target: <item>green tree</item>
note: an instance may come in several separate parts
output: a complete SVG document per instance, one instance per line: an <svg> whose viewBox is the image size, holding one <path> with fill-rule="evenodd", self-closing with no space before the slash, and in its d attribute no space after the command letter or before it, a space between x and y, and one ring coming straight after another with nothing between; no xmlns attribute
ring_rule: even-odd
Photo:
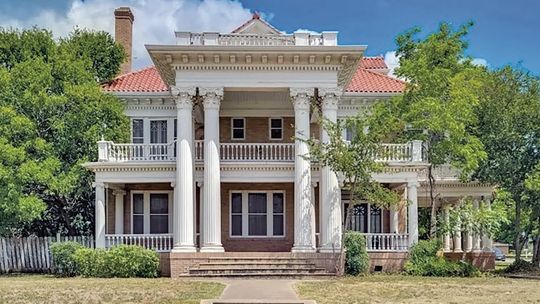
<svg viewBox="0 0 540 304"><path fill-rule="evenodd" d="M520 257L523 245L528 239L534 229L534 223L539 222L535 219L529 220L534 214L533 206L537 203L537 197L525 187L525 181L540 160L540 91L540 85L538 79L518 70L506 67L499 70L491 72L485 77L480 96L480 105L477 109L478 125L474 132L483 143L488 156L480 165L475 175L479 180L500 186L498 193L505 202L507 206L512 208L511 223L505 230L512 232L517 261Z"/></svg>
<svg viewBox="0 0 540 304"><path fill-rule="evenodd" d="M322 127L328 134L329 142L322 142L314 138L305 139L309 146L309 156L304 156L321 166L327 166L344 180L342 190L349 192L349 203L346 213L343 232L349 229L354 206L367 201L376 206L388 208L400 201L399 195L373 179L373 174L384 170L387 164L375 161L374 154L382 155L380 144L391 134L391 130L388 126L377 123L366 113L362 113L357 116L334 122L323 119L320 123ZM342 135L347 128L352 134L351 141L344 141ZM337 269L342 273L342 267L345 257L345 251L341 250L341 260ZM345 243L344 238L346 233L342 233L342 247Z"/></svg>
<svg viewBox="0 0 540 304"><path fill-rule="evenodd" d="M399 35L396 40L400 66L396 70L396 75L408 81L404 94L376 107L374 112L381 124L390 124L402 127L401 139L419 139L425 142L425 155L429 164L428 174L431 209L430 236L434 237L436 233L437 214L438 206L434 194L435 179L432 173L434 167L446 164L450 164L461 170L462 179L466 180L486 156L481 141L472 131L477 122L475 109L479 106L479 92L482 82L483 70L471 64L464 52L467 46L465 38L473 23L469 23L454 31L447 23L442 23L437 31L422 39L416 38L421 31L416 28Z"/></svg>
<svg viewBox="0 0 540 304"><path fill-rule="evenodd" d="M103 135L114 140L126 140L128 133L128 121L123 112L123 106L119 100L102 92L96 80L96 72L90 60L92 56L81 55L82 48L76 49L61 46L68 41L55 42L50 32L36 28L27 30L0 29L0 151L0 234L40 233L45 234L57 232L84 233L91 231L93 219L93 190L91 186L92 176L81 164L97 158L96 141ZM100 37L103 33L85 32L86 37ZM113 41L107 48L121 50Z"/></svg>

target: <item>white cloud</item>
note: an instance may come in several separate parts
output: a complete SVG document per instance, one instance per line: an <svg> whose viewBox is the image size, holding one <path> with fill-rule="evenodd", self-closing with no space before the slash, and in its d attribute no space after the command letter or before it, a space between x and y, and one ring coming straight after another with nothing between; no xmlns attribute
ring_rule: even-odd
<svg viewBox="0 0 540 304"><path fill-rule="evenodd" d="M390 70L388 75L391 76L395 77L394 72L394 71L398 66L399 68L399 59L396 55L396 52L394 51L387 51L384 56L384 60L386 64Z"/></svg>
<svg viewBox="0 0 540 304"><path fill-rule="evenodd" d="M474 65L487 67L489 66L487 60L483 58L473 58L471 61L472 64Z"/></svg>
<svg viewBox="0 0 540 304"><path fill-rule="evenodd" d="M307 29L300 28L293 32L297 33L295 32L302 33L307 33L313 35L320 35L321 33L319 32Z"/></svg>
<svg viewBox="0 0 540 304"><path fill-rule="evenodd" d="M27 28L35 25L51 30L56 37L65 36L75 27L107 31L114 35L114 9L121 6L128 6L132 9L135 18L133 33L133 48L134 68L139 68L152 64L144 44L175 44L174 30L195 31L208 31L229 32L245 22L251 18L251 12L238 1L230 0L174 0L87 0L83 2L79 0L73 0L67 11L59 12L51 10L43 10L38 14L25 19L13 19L7 14L0 13L0 26L9 27Z"/></svg>

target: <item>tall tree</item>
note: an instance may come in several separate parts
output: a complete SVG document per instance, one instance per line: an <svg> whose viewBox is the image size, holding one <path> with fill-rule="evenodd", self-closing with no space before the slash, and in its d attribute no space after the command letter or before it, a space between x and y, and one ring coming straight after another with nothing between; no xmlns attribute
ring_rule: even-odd
<svg viewBox="0 0 540 304"><path fill-rule="evenodd" d="M512 224L507 227L513 233L516 252L516 260L520 258L523 245L528 238L534 227L529 220L532 205L536 203L535 198L525 186L525 181L540 160L540 95L540 84L537 78L533 77L522 71L507 67L491 72L485 79L480 100L480 105L477 109L477 115L479 122L475 132L482 141L488 156L481 164L476 175L481 180L498 185L506 197L506 201L513 209Z"/></svg>
<svg viewBox="0 0 540 304"><path fill-rule="evenodd" d="M65 46L69 39L56 42L48 31L35 28L27 30L0 29L0 123L0 213L0 234L40 233L45 234L57 232L84 233L91 231L93 219L93 191L91 185L92 175L80 165L97 157L96 141L103 135L114 140L126 140L128 133L128 121L123 112L123 105L115 97L103 93L96 81L101 73L99 68L92 64L92 45L81 43L79 48ZM122 49L111 40L100 46L114 55ZM84 32L89 41L99 40L103 33ZM89 55L84 55L84 45L87 45Z"/></svg>
<svg viewBox="0 0 540 304"><path fill-rule="evenodd" d="M429 164L428 173L431 209L430 236L435 237L438 205L434 193L435 180L432 173L434 167L446 164L450 164L459 169L463 179L467 179L486 156L481 141L471 131L477 122L475 110L479 103L478 96L483 70L471 64L464 52L467 46L465 38L472 24L467 24L454 31L447 23L442 23L437 31L422 39L416 38L421 31L416 28L399 35L396 40L400 66L396 70L396 75L408 81L404 94L376 107L374 112L381 122L401 125L403 129L402 137L406 139L422 139L425 144L425 155Z"/></svg>

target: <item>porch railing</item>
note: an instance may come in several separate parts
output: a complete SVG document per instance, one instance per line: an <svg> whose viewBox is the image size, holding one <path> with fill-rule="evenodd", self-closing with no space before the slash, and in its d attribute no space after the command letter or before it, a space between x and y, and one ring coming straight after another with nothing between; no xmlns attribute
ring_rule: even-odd
<svg viewBox="0 0 540 304"><path fill-rule="evenodd" d="M173 247L173 238L172 234L106 234L105 237L106 247L108 248L120 245L135 245L145 247L143 248L154 250L158 252L166 252L170 251Z"/></svg>
<svg viewBox="0 0 540 304"><path fill-rule="evenodd" d="M295 143L220 143L220 155L221 161L228 162L293 162L295 157ZM99 159L100 162L152 161L175 161L176 157L175 141L164 144L117 144L110 141L98 141ZM424 158L421 140L400 144L381 144L381 148L373 156L377 162L422 162ZM204 158L204 141L197 139L194 143L194 153L195 161L202 161Z"/></svg>
<svg viewBox="0 0 540 304"><path fill-rule="evenodd" d="M366 240L367 251L379 252L390 251L395 252L404 251L402 252L408 251L408 234L386 233L364 233Z"/></svg>

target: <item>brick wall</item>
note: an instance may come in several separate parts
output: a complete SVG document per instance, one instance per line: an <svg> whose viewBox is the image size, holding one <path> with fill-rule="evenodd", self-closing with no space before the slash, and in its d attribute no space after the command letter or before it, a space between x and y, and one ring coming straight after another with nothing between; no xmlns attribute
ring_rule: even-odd
<svg viewBox="0 0 540 304"><path fill-rule="evenodd" d="M294 117L283 117L283 136L282 140L270 140L269 135L269 117L245 117L245 123L246 131L244 140L231 140L231 117L220 117L220 142L234 142L257 143L290 143L295 141L293 140L294 134ZM319 138L319 125L313 122L310 126L310 133L312 137Z"/></svg>
<svg viewBox="0 0 540 304"><path fill-rule="evenodd" d="M124 74L131 71L132 55L132 28L134 17L131 11L128 7L122 7L115 10L115 41L121 45L122 45L127 56L126 60L121 64L120 74Z"/></svg>
<svg viewBox="0 0 540 304"><path fill-rule="evenodd" d="M222 241L225 251L236 251L240 252L245 251L285 252L291 250L294 240L294 183L221 183L221 208L222 230ZM229 209L230 205L230 190L285 190L285 236L273 238L234 238L230 237L229 227L230 215Z"/></svg>

